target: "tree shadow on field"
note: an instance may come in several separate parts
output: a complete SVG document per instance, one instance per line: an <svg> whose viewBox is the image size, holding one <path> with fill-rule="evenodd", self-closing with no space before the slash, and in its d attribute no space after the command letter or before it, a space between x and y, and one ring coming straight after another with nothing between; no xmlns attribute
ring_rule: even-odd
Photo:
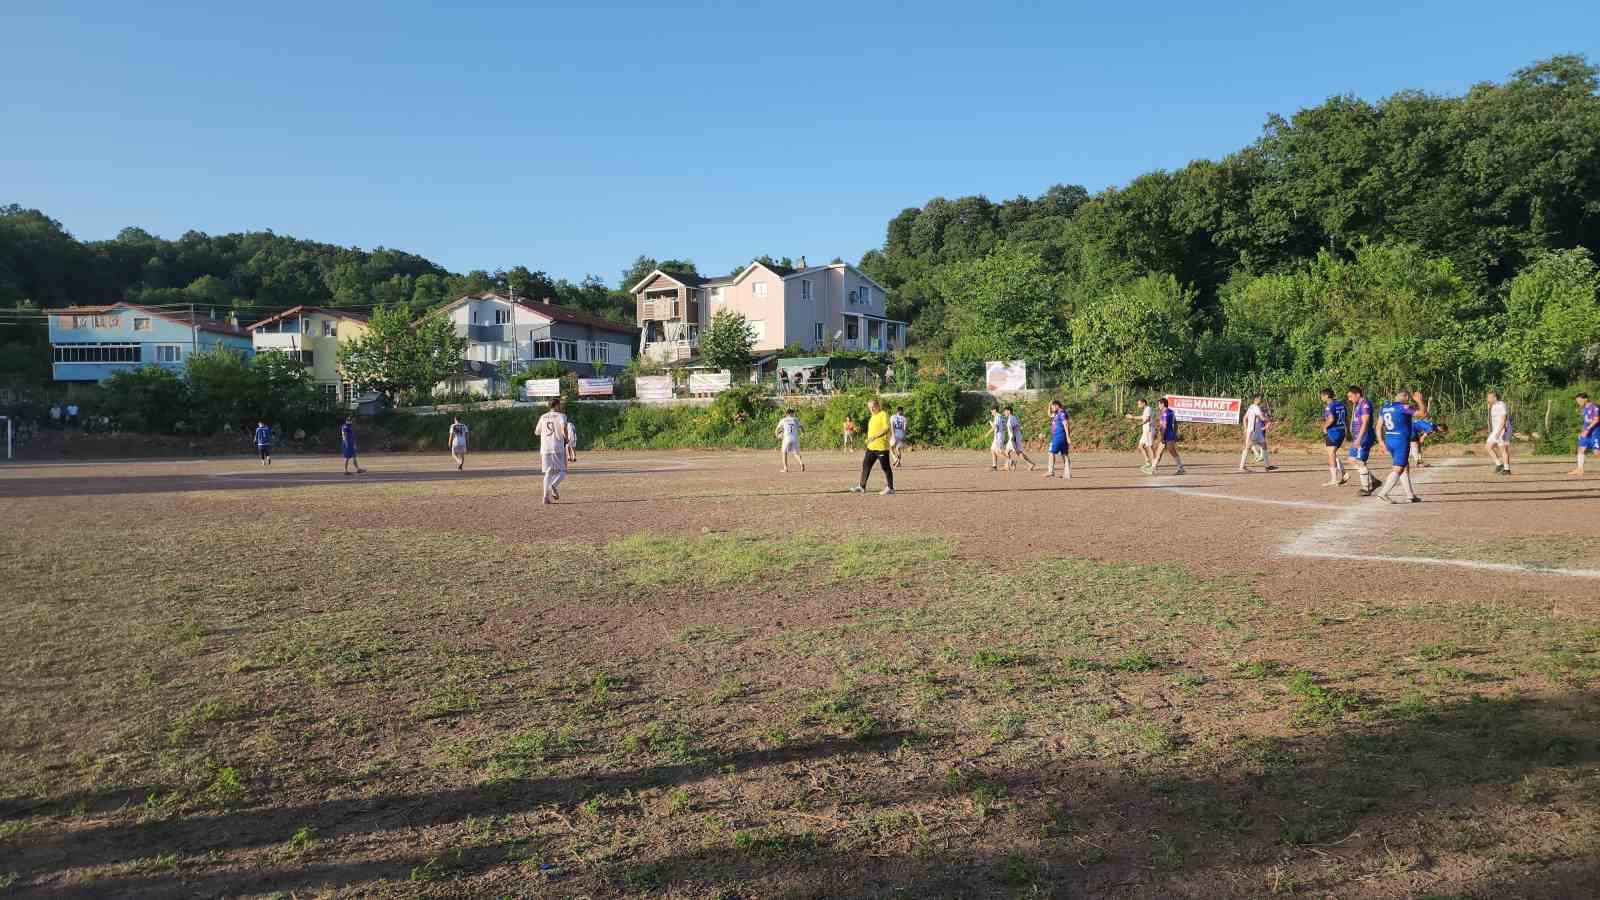
<svg viewBox="0 0 1600 900"><path fill-rule="evenodd" d="M838 794L824 795L804 817L765 807L741 812L755 838L624 860L559 876L548 886L517 864L507 847L464 848L458 852L220 872L168 873L100 879L84 885L83 895L194 895L339 886L355 887L377 878L404 879L425 866L454 893L627 895L642 885L669 887L679 895L783 898L1084 896L1213 898L1262 896L1286 885L1321 896L1379 885L1387 896L1496 897L1593 897L1600 836L1563 842L1524 827L1502 832L1505 808L1519 802L1561 809L1560 787L1514 800L1512 787L1527 776L1591 774L1600 754L1592 697L1576 693L1556 700L1471 698L1370 725L1341 727L1286 739L1246 739L1184 768L1147 773L1069 758L966 766L864 787L865 803L837 809ZM840 738L784 750L730 753L701 763L510 783L503 786L337 800L291 808L265 808L156 824L104 826L46 840L18 839L23 853L10 866L33 877L69 865L109 864L160 853L194 855L281 843L301 824L314 824L319 839L336 839L503 814L607 791L682 783L731 765L740 772L784 762L824 764L852 755L888 752L905 734L864 742ZM1496 865L1461 866L1459 856L1478 850L1491 855Z"/></svg>
<svg viewBox="0 0 1600 900"><path fill-rule="evenodd" d="M8 848L20 850L8 864L20 870L44 873L64 868L117 864L163 853L196 854L255 848L284 843L301 826L311 824L320 840L524 812L548 804L571 805L596 794L674 786L717 774L725 766L748 771L768 766L842 759L853 755L879 753L912 736L909 732L885 732L865 741L839 737L763 750L744 750L682 763L584 775L520 779L438 791L343 798L305 805L257 807L143 823L104 825L56 835L28 830ZM0 819L74 807L103 808L110 803L132 803L142 800L148 792L121 790L105 795L78 794L0 810ZM115 888L113 880L97 879L85 895L104 896L129 892L145 894L163 881L160 877L128 879L126 888ZM289 872L277 887L320 884L327 879L311 880ZM217 877L219 882L243 877L236 873ZM183 890L193 895L192 881Z"/></svg>

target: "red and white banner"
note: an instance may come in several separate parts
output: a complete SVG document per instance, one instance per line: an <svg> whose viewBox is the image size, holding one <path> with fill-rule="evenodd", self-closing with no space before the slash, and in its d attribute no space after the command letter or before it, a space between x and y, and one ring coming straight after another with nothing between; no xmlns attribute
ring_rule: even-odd
<svg viewBox="0 0 1600 900"><path fill-rule="evenodd" d="M669 376L637 376L635 383L636 398L642 400L670 400L673 396L673 379Z"/></svg>
<svg viewBox="0 0 1600 900"><path fill-rule="evenodd" d="M600 378L578 378L578 396L612 396L614 392L614 379L610 376Z"/></svg>
<svg viewBox="0 0 1600 900"><path fill-rule="evenodd" d="M1208 424L1238 424L1241 416L1241 400L1237 398L1229 398L1174 396L1166 397L1177 421Z"/></svg>

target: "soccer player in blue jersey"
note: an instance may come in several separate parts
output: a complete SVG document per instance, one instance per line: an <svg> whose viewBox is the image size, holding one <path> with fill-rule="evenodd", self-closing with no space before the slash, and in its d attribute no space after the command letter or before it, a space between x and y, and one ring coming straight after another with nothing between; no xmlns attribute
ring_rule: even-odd
<svg viewBox="0 0 1600 900"><path fill-rule="evenodd" d="M1586 393L1579 393L1575 398L1582 417L1582 426L1578 440L1576 467L1567 474L1570 476L1583 478L1586 452L1600 454L1600 405L1595 404Z"/></svg>
<svg viewBox="0 0 1600 900"><path fill-rule="evenodd" d="M1052 400L1050 407L1049 424L1048 428L1050 441L1046 478L1054 475L1058 455L1061 461L1062 479L1070 479L1070 415L1059 400Z"/></svg>
<svg viewBox="0 0 1600 900"><path fill-rule="evenodd" d="M272 430L265 421L259 421L254 437L260 463L263 467L270 466L271 458Z"/></svg>
<svg viewBox="0 0 1600 900"><path fill-rule="evenodd" d="M1393 400L1382 407L1379 418L1384 444L1390 455L1393 469L1376 496L1388 502L1399 502L1390 500L1389 495L1398 481L1404 483L1410 502L1421 502L1414 489L1409 469L1409 457L1413 431L1414 410L1408 405L1409 395L1405 390L1399 390Z"/></svg>
<svg viewBox="0 0 1600 900"><path fill-rule="evenodd" d="M1344 401L1337 399L1335 392L1330 388L1324 388L1320 393L1324 402L1323 421L1326 452L1330 479L1324 486L1337 486L1347 483L1348 479L1339 452L1346 438L1348 423L1348 408Z"/></svg>
<svg viewBox="0 0 1600 900"><path fill-rule="evenodd" d="M1157 430L1158 444L1155 459L1151 464L1150 473L1153 474L1164 456L1170 453L1176 466L1176 475L1185 475L1186 471L1177 447L1180 437L1175 413L1170 407L1170 401L1166 396L1158 399Z"/></svg>
<svg viewBox="0 0 1600 900"><path fill-rule="evenodd" d="M364 474L366 470L359 465L357 453L355 429L353 423L353 417L347 416L340 428L340 441L344 464L344 475L351 475L350 466L355 465L355 474Z"/></svg>
<svg viewBox="0 0 1600 900"><path fill-rule="evenodd" d="M1348 385L1347 390L1347 400L1351 419L1349 458L1355 461L1360 475L1362 496L1370 496L1374 493L1376 484L1368 466L1371 449L1376 444L1374 411L1370 401L1365 397L1363 389L1355 385Z"/></svg>

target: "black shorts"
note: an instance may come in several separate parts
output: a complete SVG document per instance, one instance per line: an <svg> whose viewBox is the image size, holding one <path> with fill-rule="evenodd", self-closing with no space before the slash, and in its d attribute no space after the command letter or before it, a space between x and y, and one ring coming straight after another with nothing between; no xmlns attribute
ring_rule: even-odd
<svg viewBox="0 0 1600 900"><path fill-rule="evenodd" d="M271 454L271 450L270 446L258 445L258 458L264 460L270 458Z"/></svg>

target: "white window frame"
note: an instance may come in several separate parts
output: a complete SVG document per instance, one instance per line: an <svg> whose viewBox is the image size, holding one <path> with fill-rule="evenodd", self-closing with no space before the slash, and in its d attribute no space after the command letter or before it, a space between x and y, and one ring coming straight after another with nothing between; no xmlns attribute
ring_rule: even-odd
<svg viewBox="0 0 1600 900"><path fill-rule="evenodd" d="M766 321L763 319L749 319L747 322L754 337L755 343L759 346L766 338Z"/></svg>
<svg viewBox="0 0 1600 900"><path fill-rule="evenodd" d="M586 361L591 363L598 362L605 364L609 362L609 342L596 340L594 341L586 341L587 347L586 353L587 357Z"/></svg>
<svg viewBox="0 0 1600 900"><path fill-rule="evenodd" d="M509 309L495 309L495 319L494 324L498 325L510 323L511 318Z"/></svg>
<svg viewBox="0 0 1600 900"><path fill-rule="evenodd" d="M768 296L767 287L767 281L757 281L752 283L752 288L753 296L760 298L764 298Z"/></svg>
<svg viewBox="0 0 1600 900"><path fill-rule="evenodd" d="M142 345L137 343L105 343L72 342L52 344L53 364L136 365L143 362ZM129 357L125 359L105 359L105 355L112 354ZM95 356L101 358L85 358Z"/></svg>
<svg viewBox="0 0 1600 900"><path fill-rule="evenodd" d="M801 279L801 299L807 301L811 300L813 296L813 283L811 279Z"/></svg>
<svg viewBox="0 0 1600 900"><path fill-rule="evenodd" d="M322 321L322 337L335 337L337 334L337 322L330 319L326 319Z"/></svg>
<svg viewBox="0 0 1600 900"><path fill-rule="evenodd" d="M183 362L183 346L179 344L155 344L154 349L154 361L158 363L176 364Z"/></svg>
<svg viewBox="0 0 1600 900"><path fill-rule="evenodd" d="M825 327L823 322L814 322L814 341L818 346L825 342Z"/></svg>

